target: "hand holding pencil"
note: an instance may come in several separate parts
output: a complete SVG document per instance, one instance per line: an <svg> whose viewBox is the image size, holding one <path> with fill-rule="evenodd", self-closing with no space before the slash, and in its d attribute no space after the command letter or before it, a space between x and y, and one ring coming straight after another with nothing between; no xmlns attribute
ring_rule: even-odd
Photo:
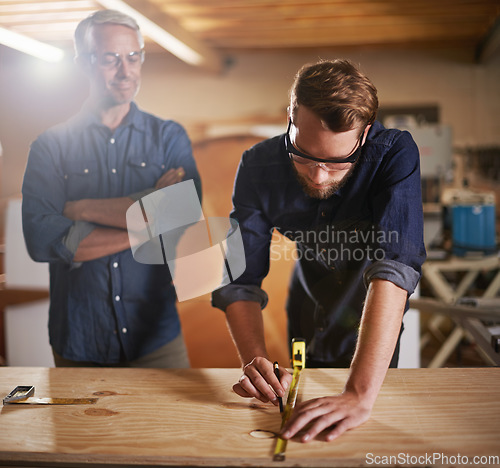
<svg viewBox="0 0 500 468"><path fill-rule="evenodd" d="M275 361L274 364L274 372L278 380L280 380L280 376L279 365L277 361ZM283 402L282 397L278 396L278 400L280 412L283 412Z"/></svg>

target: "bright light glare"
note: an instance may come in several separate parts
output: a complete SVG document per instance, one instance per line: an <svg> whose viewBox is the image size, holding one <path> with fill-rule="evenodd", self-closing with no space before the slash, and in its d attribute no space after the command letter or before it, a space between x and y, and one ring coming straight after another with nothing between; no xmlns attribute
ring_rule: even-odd
<svg viewBox="0 0 500 468"><path fill-rule="evenodd" d="M147 35L158 44L182 60L193 65L200 65L203 61L203 57L197 52L140 13L121 0L98 0L100 4L109 9L116 9L134 18L137 22L143 34Z"/></svg>
<svg viewBox="0 0 500 468"><path fill-rule="evenodd" d="M0 43L7 46L49 62L61 62L65 54L63 50L45 43L36 40L4 28L0 27Z"/></svg>

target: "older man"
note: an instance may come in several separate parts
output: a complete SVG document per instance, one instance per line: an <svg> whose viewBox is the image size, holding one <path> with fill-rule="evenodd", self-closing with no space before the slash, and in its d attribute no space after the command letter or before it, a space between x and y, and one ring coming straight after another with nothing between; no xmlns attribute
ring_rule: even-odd
<svg viewBox="0 0 500 468"><path fill-rule="evenodd" d="M67 122L46 131L32 144L23 185L23 227L28 250L33 259L50 264L50 292L49 333L56 366L90 366L188 367L189 363L176 308L176 296L167 265L137 264L131 253L125 215L129 206L142 195L183 180L193 179L200 190L200 181L186 132L179 124L142 112L134 102L141 80L141 69L144 59L144 41L135 20L117 11L103 10L91 15L80 23L75 32L76 62L89 79L90 95L82 111Z"/></svg>

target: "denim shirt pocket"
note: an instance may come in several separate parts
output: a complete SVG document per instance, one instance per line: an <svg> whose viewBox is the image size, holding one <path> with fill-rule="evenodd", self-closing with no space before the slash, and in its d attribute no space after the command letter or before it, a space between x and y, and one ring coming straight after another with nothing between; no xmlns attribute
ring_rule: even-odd
<svg viewBox="0 0 500 468"><path fill-rule="evenodd" d="M128 164L131 176L130 179L131 183L135 186L133 190L143 190L150 187L153 187L161 176L167 169L164 161L162 161L156 158L144 157L136 157L129 159Z"/></svg>
<svg viewBox="0 0 500 468"><path fill-rule="evenodd" d="M89 197L94 197L99 193L100 177L98 170L98 165L97 161L76 161L67 161L64 166L64 177L66 181L66 191L68 200L74 200Z"/></svg>

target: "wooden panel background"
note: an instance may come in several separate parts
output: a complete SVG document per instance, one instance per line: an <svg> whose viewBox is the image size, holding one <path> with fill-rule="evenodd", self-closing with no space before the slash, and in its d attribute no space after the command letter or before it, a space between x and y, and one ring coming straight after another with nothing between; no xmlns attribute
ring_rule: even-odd
<svg viewBox="0 0 500 468"><path fill-rule="evenodd" d="M205 217L228 216L232 206L231 197L236 171L243 151L263 139L255 136L244 135L204 140L193 145L193 152L201 175L203 188L203 209ZM211 306L209 294L195 299L179 303L178 307L192 367L239 367L239 360L225 323L225 317L223 312ZM288 341L286 329L285 302L287 297L288 283L293 262L289 258L294 245L281 236L275 235L276 249L286 249L287 255L272 262L270 273L262 285L270 297L269 305L264 309L264 322L268 351L271 359L287 364L289 363Z"/></svg>

